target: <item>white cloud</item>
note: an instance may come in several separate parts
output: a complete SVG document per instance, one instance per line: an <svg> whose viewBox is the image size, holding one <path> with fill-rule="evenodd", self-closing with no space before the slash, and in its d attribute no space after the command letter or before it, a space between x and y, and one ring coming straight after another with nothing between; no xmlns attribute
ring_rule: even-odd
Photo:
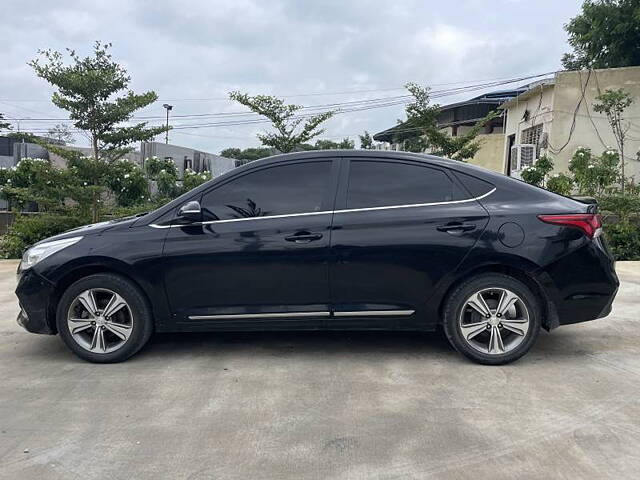
<svg viewBox="0 0 640 480"><path fill-rule="evenodd" d="M561 54L567 50L562 24L578 11L580 1L539 0L536 4L536 15L522 15L523 4L513 0L440 2L419 0L388 1L242 0L162 0L133 2L125 0L59 0L47 3L34 0L11 0L3 2L2 38L0 88L0 111L9 116L35 117L64 115L48 102L19 102L15 100L46 100L52 90L25 66L39 48L73 48L85 55L97 39L114 43L113 56L127 66L135 90L154 89L162 99L172 99L175 115L240 110L237 105L221 100L189 101L180 99L223 98L231 89L282 95L314 92L399 87L410 80L430 84L503 77L558 69ZM171 133L174 142L214 151L231 146L256 146L255 133L265 128L260 125L188 130ZM386 129L402 116L401 106L341 115L328 122L326 136L336 137ZM321 104L400 94L401 90L377 93L289 98L293 103ZM144 113L164 114L160 102ZM181 123L199 123L192 118ZM23 126L42 124L23 122Z"/></svg>

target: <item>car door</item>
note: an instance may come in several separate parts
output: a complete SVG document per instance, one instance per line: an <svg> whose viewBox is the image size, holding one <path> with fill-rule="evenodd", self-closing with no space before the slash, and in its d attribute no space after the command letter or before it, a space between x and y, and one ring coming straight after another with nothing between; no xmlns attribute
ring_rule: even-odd
<svg viewBox="0 0 640 480"><path fill-rule="evenodd" d="M176 325L187 329L262 328L269 324L274 327L319 328L329 313L328 260L332 211L339 165L325 158L260 166L238 175L204 193L200 199L203 216L201 224L182 226L173 225L166 239L164 251L164 282Z"/></svg>
<svg viewBox="0 0 640 480"><path fill-rule="evenodd" d="M330 271L332 300L335 312L328 321L329 328L410 328L422 327L436 319L426 318L428 298L447 273L453 272L480 236L488 220L488 214L447 169L434 167L424 162L377 159L359 157L350 159L343 169L333 224Z"/></svg>

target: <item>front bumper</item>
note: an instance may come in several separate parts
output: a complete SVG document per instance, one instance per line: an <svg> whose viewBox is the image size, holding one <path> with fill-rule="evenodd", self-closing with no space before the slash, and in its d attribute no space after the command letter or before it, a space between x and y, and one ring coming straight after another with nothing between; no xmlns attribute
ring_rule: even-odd
<svg viewBox="0 0 640 480"><path fill-rule="evenodd" d="M18 284L15 292L18 298L21 309L16 322L26 330L33 333L48 334L56 334L52 315L49 314L49 304L54 292L54 288L52 284L32 269L28 269L23 271L18 271Z"/></svg>

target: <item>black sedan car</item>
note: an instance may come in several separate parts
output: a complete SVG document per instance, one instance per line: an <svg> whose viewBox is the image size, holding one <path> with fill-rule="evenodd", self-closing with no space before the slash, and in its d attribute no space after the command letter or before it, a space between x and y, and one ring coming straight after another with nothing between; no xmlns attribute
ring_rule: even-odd
<svg viewBox="0 0 640 480"><path fill-rule="evenodd" d="M595 207L465 163L417 154L353 150L349 151L319 151L282 155L256 161L212 180L155 211L142 216L87 226L44 240L26 251L19 268L17 292L21 308L18 321L29 332L60 335L69 348L82 358L94 362L122 362L143 347L153 332L279 330L352 330L359 329L431 331L441 325L453 347L480 364L503 364L518 359L532 347L540 330L607 316L619 284L612 259L601 235L601 223Z"/></svg>

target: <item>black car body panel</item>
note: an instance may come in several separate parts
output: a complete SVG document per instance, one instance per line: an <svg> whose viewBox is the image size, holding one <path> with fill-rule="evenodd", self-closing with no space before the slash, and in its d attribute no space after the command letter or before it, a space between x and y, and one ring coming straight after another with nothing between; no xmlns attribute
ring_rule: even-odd
<svg viewBox="0 0 640 480"><path fill-rule="evenodd" d="M481 271L505 272L523 280L545 301L545 328L599 318L608 313L618 286L614 263L601 237L590 239L577 229L542 223L538 214L585 213L594 207L471 165L424 155L373 151L321 151L283 155L253 162L214 179L153 212L142 216L70 231L55 238L83 236L82 240L21 272L16 292L23 310L20 321L29 332L54 333L57 302L68 285L88 274L109 271L128 277L144 291L159 331L290 329L388 329L433 330L439 322L443 300L455 285ZM203 204L202 222L181 224L176 209L191 199ZM253 184L264 185L272 174L278 187L272 204L269 191L252 193ZM368 185L376 185L400 199L395 203L384 196L367 196ZM422 192L418 189L421 172L438 180ZM277 210L302 190L307 193L281 214ZM402 185L395 185L391 173L407 170ZM322 173L296 178L300 169L314 169ZM232 204L219 196L235 196Z"/></svg>

